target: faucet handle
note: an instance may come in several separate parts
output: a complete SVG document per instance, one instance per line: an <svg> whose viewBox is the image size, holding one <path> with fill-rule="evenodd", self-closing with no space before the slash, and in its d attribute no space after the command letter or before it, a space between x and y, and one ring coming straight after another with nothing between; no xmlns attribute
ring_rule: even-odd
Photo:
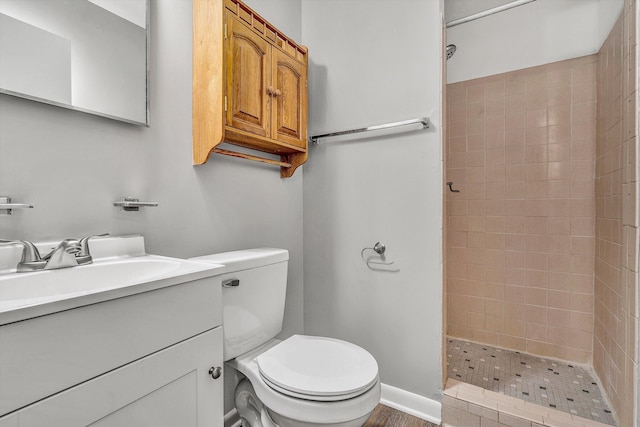
<svg viewBox="0 0 640 427"><path fill-rule="evenodd" d="M39 252L36 246L32 243L28 241L22 240L10 240L0 239L0 244L21 244L23 247L21 263L41 261L41 257Z"/></svg>
<svg viewBox="0 0 640 427"><path fill-rule="evenodd" d="M79 240L72 238L62 240L57 246L53 247L49 253L45 254L41 259L49 261L54 255L59 254L66 253L75 257L80 253L81 249Z"/></svg>
<svg viewBox="0 0 640 427"><path fill-rule="evenodd" d="M80 253L76 256L90 256L89 245L89 240L94 237L105 237L111 235L108 233L105 233L101 234L92 235L85 237L80 240L80 249L81 247Z"/></svg>

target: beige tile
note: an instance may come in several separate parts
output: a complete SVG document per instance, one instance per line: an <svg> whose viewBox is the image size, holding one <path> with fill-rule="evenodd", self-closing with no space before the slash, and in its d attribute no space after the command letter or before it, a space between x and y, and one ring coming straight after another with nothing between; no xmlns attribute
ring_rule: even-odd
<svg viewBox="0 0 640 427"><path fill-rule="evenodd" d="M525 130L525 145L536 145L545 144L549 141L548 138L548 127L527 127ZM550 133L550 129L555 127L549 127L549 135ZM564 141L556 141L559 142L567 142L566 140Z"/></svg>
<svg viewBox="0 0 640 427"><path fill-rule="evenodd" d="M498 334L498 343L501 347L522 351L526 351L526 340L523 338L507 336L508 335Z"/></svg>
<svg viewBox="0 0 640 427"><path fill-rule="evenodd" d="M572 124L571 129L571 141L592 141L596 139L596 129L594 123L584 122L586 123L578 123Z"/></svg>
<svg viewBox="0 0 640 427"><path fill-rule="evenodd" d="M442 420L443 424L448 425L454 427L480 427L480 417L458 409L448 406L442 406Z"/></svg>
<svg viewBox="0 0 640 427"><path fill-rule="evenodd" d="M540 163L547 162L548 158L548 145L527 145L525 149L525 159L526 163Z"/></svg>
<svg viewBox="0 0 640 427"><path fill-rule="evenodd" d="M595 81L591 81L587 82L578 82L572 85L572 103L576 104L577 103L587 102L596 100L596 85Z"/></svg>
<svg viewBox="0 0 640 427"><path fill-rule="evenodd" d="M471 414L481 416L483 422L487 420L498 422L498 411L493 409L478 405L474 404L469 404L469 411Z"/></svg>
<svg viewBox="0 0 640 427"><path fill-rule="evenodd" d="M484 102L485 96L485 84L478 84L476 85L470 86L466 88L466 100L467 104L477 102Z"/></svg>
<svg viewBox="0 0 640 427"><path fill-rule="evenodd" d="M505 425L493 420L485 418L481 418L481 427L507 427Z"/></svg>
<svg viewBox="0 0 640 427"><path fill-rule="evenodd" d="M513 94L523 94L526 88L525 79L522 77L516 76L512 74L507 74L505 85L505 93L507 97Z"/></svg>
<svg viewBox="0 0 640 427"><path fill-rule="evenodd" d="M569 421L565 420L549 418L545 418L544 421L543 425L545 426L552 427L584 427L584 424L578 421L572 420Z"/></svg>
<svg viewBox="0 0 640 427"><path fill-rule="evenodd" d="M571 87L567 85L567 86L548 87L548 106L550 107L567 105L571 105Z"/></svg>
<svg viewBox="0 0 640 427"><path fill-rule="evenodd" d="M460 381L451 378L447 378L444 389L443 394L452 397L456 397L457 393L457 391L464 383Z"/></svg>
<svg viewBox="0 0 640 427"><path fill-rule="evenodd" d="M571 161L571 144L567 142L565 143L561 143L549 144L547 149L548 151L548 161Z"/></svg>
<svg viewBox="0 0 640 427"><path fill-rule="evenodd" d="M463 411L469 412L469 402L450 396L445 393L441 402L441 403L444 408L445 406Z"/></svg>
<svg viewBox="0 0 640 427"><path fill-rule="evenodd" d="M574 168L574 164L570 162L548 162L548 179L555 180L567 180L572 179L572 172ZM577 179L583 178L585 177L577 177ZM583 169L578 169L581 171Z"/></svg>
<svg viewBox="0 0 640 427"><path fill-rule="evenodd" d="M596 105L595 101L588 102L575 104L571 105L571 119L573 123L581 123L585 122L590 123L595 123L596 117Z"/></svg>
<svg viewBox="0 0 640 427"><path fill-rule="evenodd" d="M566 123L562 125L554 125L548 127L548 136L547 140L549 144L561 144L570 143L572 140L572 127Z"/></svg>
<svg viewBox="0 0 640 427"><path fill-rule="evenodd" d="M606 427L609 425L595 421L582 418L573 416L573 421L576 423L580 423L584 425L584 427Z"/></svg>
<svg viewBox="0 0 640 427"><path fill-rule="evenodd" d="M566 125L572 122L572 107L569 105L560 105L558 106L552 106L548 108L548 117L547 123L549 126L558 125Z"/></svg>
<svg viewBox="0 0 640 427"><path fill-rule="evenodd" d="M504 425L511 427L531 427L533 421L502 412L499 412L499 422Z"/></svg>
<svg viewBox="0 0 640 427"><path fill-rule="evenodd" d="M566 68L564 69L552 70L547 73L547 77L548 87L555 87L570 86L571 82L571 68Z"/></svg>

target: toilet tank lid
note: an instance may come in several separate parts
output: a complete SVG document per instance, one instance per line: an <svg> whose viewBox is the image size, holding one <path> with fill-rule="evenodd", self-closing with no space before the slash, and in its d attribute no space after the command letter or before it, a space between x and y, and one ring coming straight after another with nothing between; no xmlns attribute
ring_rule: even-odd
<svg viewBox="0 0 640 427"><path fill-rule="evenodd" d="M289 257L288 250L275 248L258 248L252 249L234 251L207 255L190 258L190 260L217 264L222 264L226 267L225 271L230 272L244 270L268 265L288 261Z"/></svg>

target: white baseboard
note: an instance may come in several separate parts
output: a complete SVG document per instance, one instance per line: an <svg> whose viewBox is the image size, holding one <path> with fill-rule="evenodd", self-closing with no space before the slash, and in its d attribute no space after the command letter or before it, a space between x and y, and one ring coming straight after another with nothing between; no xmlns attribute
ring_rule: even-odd
<svg viewBox="0 0 640 427"><path fill-rule="evenodd" d="M441 403L433 400L401 389L385 384L381 384L382 394L380 403L403 412L438 425L441 423ZM224 421L224 427L241 427L241 421L235 408L225 414Z"/></svg>
<svg viewBox="0 0 640 427"><path fill-rule="evenodd" d="M389 385L382 383L382 394L380 403L390 407L438 425L441 423L441 403L436 401Z"/></svg>

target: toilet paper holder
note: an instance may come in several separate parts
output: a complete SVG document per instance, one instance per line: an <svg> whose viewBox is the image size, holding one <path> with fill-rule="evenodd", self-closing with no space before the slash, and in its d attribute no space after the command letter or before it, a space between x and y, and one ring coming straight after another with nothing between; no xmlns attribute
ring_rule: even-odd
<svg viewBox="0 0 640 427"><path fill-rule="evenodd" d="M385 262L384 259L385 259L384 254L386 250L385 244L381 242L376 242L373 247L366 247L362 249L361 253L361 257L368 267L370 264L381 265L391 265L395 262ZM367 250L371 250L377 253L383 261L371 261L370 258L365 258L365 253Z"/></svg>

